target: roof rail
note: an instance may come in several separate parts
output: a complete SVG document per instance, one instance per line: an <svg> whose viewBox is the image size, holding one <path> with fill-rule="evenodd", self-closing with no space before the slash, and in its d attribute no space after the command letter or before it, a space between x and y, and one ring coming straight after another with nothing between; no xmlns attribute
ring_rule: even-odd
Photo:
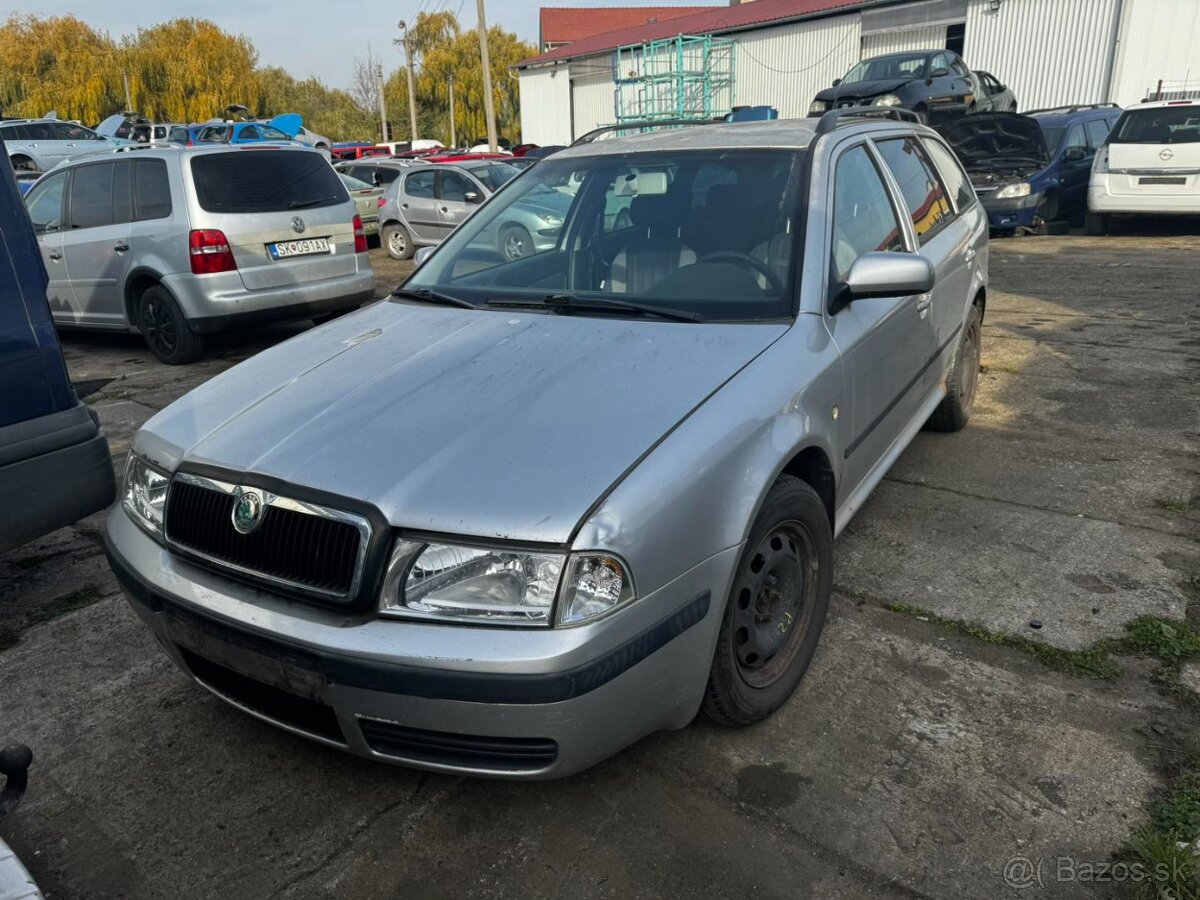
<svg viewBox="0 0 1200 900"><path fill-rule="evenodd" d="M816 129L816 137L832 131L841 124L843 119L852 118L885 118L898 121L921 122L920 118L915 112L905 109L890 107L847 107L831 110L822 114Z"/></svg>
<svg viewBox="0 0 1200 900"><path fill-rule="evenodd" d="M1121 108L1115 103L1093 103L1091 104L1071 104L1047 108L1026 111L1023 115L1029 115L1054 112L1061 112L1072 113L1084 110L1110 108Z"/></svg>
<svg viewBox="0 0 1200 900"><path fill-rule="evenodd" d="M714 124L723 122L724 119L705 120L685 119L672 119L668 120L639 120L603 126L593 130L576 139L570 146L574 147L591 143L606 134L618 131L631 131L656 127L677 127Z"/></svg>

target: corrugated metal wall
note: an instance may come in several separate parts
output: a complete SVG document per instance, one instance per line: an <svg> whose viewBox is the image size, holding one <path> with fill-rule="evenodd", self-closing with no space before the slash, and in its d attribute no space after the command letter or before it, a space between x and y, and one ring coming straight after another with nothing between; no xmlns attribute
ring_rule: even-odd
<svg viewBox="0 0 1200 900"><path fill-rule="evenodd" d="M899 52L923 50L946 47L947 26L941 25L895 31L862 36L861 53L862 58Z"/></svg>
<svg viewBox="0 0 1200 900"><path fill-rule="evenodd" d="M575 60L570 63L572 110L570 116L573 129L573 137L577 138L598 126L615 122L615 86L612 79L611 54Z"/></svg>
<svg viewBox="0 0 1200 900"><path fill-rule="evenodd" d="M1105 102L1105 79L1113 34L1115 0L1003 0L998 11L990 11L988 0L972 0L968 10L963 57L972 68L988 71L1014 90L1020 110L1076 103ZM1185 0L1197 4L1200 0Z"/></svg>
<svg viewBox="0 0 1200 900"><path fill-rule="evenodd" d="M1141 101L1160 79L1173 84L1163 86L1168 89L1186 80L1196 95L1200 95L1200 0L1124 0L1120 46L1113 86L1113 100L1122 106Z"/></svg>
<svg viewBox="0 0 1200 900"><path fill-rule="evenodd" d="M783 118L801 117L806 115L814 95L840 77L859 60L859 13L845 15L731 35L737 42L736 70L737 74L736 101L738 105L775 105Z"/></svg>
<svg viewBox="0 0 1200 900"><path fill-rule="evenodd" d="M523 72L520 77L522 142L532 142L543 146L568 144L572 141L570 115L571 92L569 71L565 65L547 69L540 69Z"/></svg>

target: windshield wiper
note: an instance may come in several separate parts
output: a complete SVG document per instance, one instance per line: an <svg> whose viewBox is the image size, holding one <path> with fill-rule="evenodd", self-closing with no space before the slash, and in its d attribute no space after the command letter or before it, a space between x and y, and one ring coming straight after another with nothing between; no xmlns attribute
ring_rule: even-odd
<svg viewBox="0 0 1200 900"><path fill-rule="evenodd" d="M611 311L624 312L682 322L704 322L703 316L697 313L648 305L629 301L604 298L583 298L569 294L551 294L540 300L522 300L490 299L486 302L488 307L499 308L526 309L544 309L556 313L598 311Z"/></svg>
<svg viewBox="0 0 1200 900"><path fill-rule="evenodd" d="M480 309L477 305L461 298L424 288L416 288L412 289L398 288L390 296L425 302L470 309Z"/></svg>
<svg viewBox="0 0 1200 900"><path fill-rule="evenodd" d="M324 197L302 201L298 200L290 201L288 205L289 210L303 209L317 206L324 203L337 200L337 196L328 196Z"/></svg>

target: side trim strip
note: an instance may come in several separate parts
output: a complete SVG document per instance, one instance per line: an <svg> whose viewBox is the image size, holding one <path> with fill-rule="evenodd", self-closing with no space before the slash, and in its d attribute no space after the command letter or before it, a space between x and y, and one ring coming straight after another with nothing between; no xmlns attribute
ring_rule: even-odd
<svg viewBox="0 0 1200 900"><path fill-rule="evenodd" d="M851 455L871 433L893 410L904 397L916 384L930 367L954 340L960 332L962 327L960 323L950 335L928 359L919 370L868 426L863 432L850 443L844 453L844 459L848 459Z"/></svg>
<svg viewBox="0 0 1200 900"><path fill-rule="evenodd" d="M106 540L106 550L111 567L131 601L156 614L168 610L196 621L213 638L277 660L285 655L290 665L303 665L304 659L331 684L427 698L483 703L536 704L563 702L597 689L645 659L706 618L711 604L711 592L705 591L641 633L595 659L569 670L540 674L508 674L441 670L404 664L394 664L330 654L322 650L257 634L200 612L162 593L143 579Z"/></svg>

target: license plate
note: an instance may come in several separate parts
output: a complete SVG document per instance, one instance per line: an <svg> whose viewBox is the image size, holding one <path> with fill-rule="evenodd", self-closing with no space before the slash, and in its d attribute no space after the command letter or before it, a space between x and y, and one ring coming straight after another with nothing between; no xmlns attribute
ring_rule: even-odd
<svg viewBox="0 0 1200 900"><path fill-rule="evenodd" d="M322 237L274 243L266 245L272 259L276 260L307 255L328 254L331 252L329 239Z"/></svg>
<svg viewBox="0 0 1200 900"><path fill-rule="evenodd" d="M1187 181L1186 177L1180 176L1150 176L1139 178L1139 184L1146 185L1185 185Z"/></svg>

